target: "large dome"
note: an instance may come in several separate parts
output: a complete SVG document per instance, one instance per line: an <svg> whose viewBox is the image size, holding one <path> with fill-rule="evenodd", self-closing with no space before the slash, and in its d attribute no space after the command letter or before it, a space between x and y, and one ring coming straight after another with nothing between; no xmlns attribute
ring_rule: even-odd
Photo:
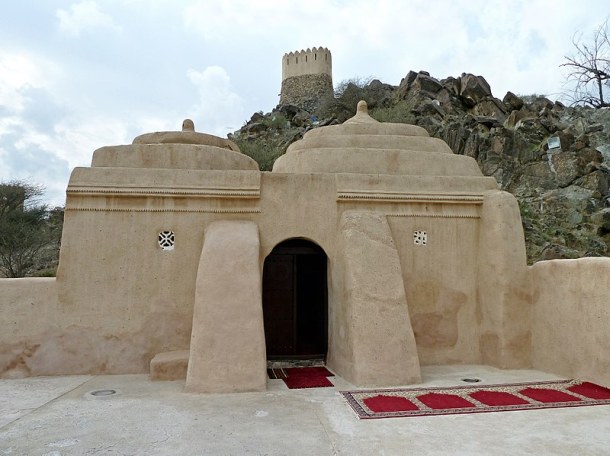
<svg viewBox="0 0 610 456"><path fill-rule="evenodd" d="M412 125L396 123L380 123L369 116L366 102L359 101L356 115L342 124L315 129L306 133L302 139L292 144L284 155L277 159L273 167L273 172L292 173L339 173L450 176L481 176L481 172L475 160L470 157L455 155L444 141L429 136L425 129Z"/></svg>

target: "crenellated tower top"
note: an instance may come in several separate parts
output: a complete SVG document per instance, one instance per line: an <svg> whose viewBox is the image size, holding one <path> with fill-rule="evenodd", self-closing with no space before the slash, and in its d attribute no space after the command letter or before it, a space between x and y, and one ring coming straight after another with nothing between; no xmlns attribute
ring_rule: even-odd
<svg viewBox="0 0 610 456"><path fill-rule="evenodd" d="M326 74L332 77L332 61L331 52L325 47L315 47L304 50L291 52L284 54L282 61L282 81L292 77L314 74Z"/></svg>

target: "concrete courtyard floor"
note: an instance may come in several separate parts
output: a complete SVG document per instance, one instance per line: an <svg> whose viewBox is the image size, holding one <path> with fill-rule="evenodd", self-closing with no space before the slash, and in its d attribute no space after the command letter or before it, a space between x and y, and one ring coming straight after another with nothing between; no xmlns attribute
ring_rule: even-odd
<svg viewBox="0 0 610 456"><path fill-rule="evenodd" d="M598 406L475 414L359 420L338 391L355 388L338 377L332 378L335 388L288 390L281 380L269 380L268 391L259 393L200 395L182 393L185 381L151 382L146 375L105 375L32 378L0 381L0 455L386 455L610 455L610 406ZM533 370L505 371L483 366L433 366L423 368L423 385L432 386L464 385L462 377L477 377L483 380L477 385L558 379L552 375ZM109 389L117 391L112 396L94 396L90 392Z"/></svg>

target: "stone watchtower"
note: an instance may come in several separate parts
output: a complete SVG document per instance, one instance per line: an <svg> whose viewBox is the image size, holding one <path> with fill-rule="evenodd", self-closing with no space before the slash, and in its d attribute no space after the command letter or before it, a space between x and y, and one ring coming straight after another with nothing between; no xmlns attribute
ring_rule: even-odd
<svg viewBox="0 0 610 456"><path fill-rule="evenodd" d="M315 48L292 52L284 54L282 61L282 82L280 98L280 104L292 104L311 112L316 110L324 99L333 96L332 71L332 59L330 51L326 48Z"/></svg>

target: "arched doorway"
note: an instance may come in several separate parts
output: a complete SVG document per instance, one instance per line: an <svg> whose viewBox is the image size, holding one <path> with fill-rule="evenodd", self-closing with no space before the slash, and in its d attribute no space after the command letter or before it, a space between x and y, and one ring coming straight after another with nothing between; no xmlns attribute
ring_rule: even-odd
<svg viewBox="0 0 610 456"><path fill-rule="evenodd" d="M306 359L325 359L328 346L327 273L327 257L322 248L312 242L302 239L290 239L277 245L265 260L263 271L263 306L267 359L273 360Z"/></svg>

